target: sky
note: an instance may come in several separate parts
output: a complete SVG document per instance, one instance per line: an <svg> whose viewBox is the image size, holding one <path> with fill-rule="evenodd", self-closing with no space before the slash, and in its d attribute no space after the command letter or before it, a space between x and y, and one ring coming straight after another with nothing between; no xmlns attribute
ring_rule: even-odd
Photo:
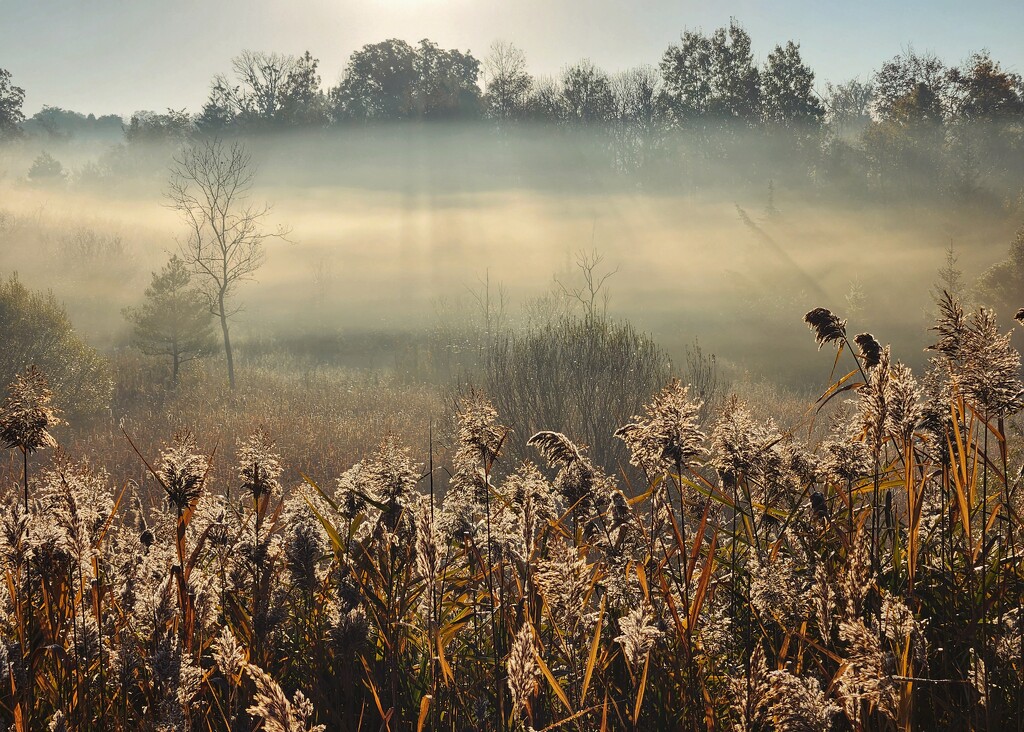
<svg viewBox="0 0 1024 732"><path fill-rule="evenodd" d="M718 0L285 0L0 0L0 67L11 71L14 83L26 90L24 110L29 116L46 104L87 113L129 115L136 110L200 109L215 74L229 71L231 58L244 49L300 54L308 49L319 61L324 84L336 84L352 50L390 37L414 42L424 38L483 57L494 40L511 41L524 50L532 73L555 75L564 66L587 57L610 73L657 60L685 29L713 30L735 17L752 35L755 56L762 61L776 44L799 41L805 61L816 71L818 83L868 77L883 62L909 47L935 53L954 66L984 47L1009 70L1024 74L1024 1L995 0L974 4L956 0Z"/></svg>

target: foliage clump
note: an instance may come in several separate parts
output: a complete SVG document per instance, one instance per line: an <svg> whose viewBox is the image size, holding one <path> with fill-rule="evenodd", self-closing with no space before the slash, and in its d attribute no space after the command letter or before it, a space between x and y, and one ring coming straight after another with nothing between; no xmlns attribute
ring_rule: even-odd
<svg viewBox="0 0 1024 732"><path fill-rule="evenodd" d="M9 384L17 374L30 365L37 365L45 374L57 405L73 419L96 415L109 406L113 385L108 362L77 335L66 311L53 294L30 290L13 274L5 280L0 279L0 330L4 335L4 347L0 349L0 379Z"/></svg>

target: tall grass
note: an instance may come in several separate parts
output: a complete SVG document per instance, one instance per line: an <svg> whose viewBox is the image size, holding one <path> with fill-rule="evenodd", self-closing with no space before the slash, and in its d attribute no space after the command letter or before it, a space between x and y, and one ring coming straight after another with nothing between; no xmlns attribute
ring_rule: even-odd
<svg viewBox="0 0 1024 732"><path fill-rule="evenodd" d="M6 481L9 509L0 523L0 557L6 582L0 597L0 721L17 729L378 730L513 730L520 729L867 730L1020 729L1024 722L1021 616L1020 502L1021 465L1014 416L1023 404L1019 357L988 311L967 314L948 296L942 306L931 368L920 380L867 334L848 338L845 321L824 309L807 314L820 347L835 348L836 378L808 415L839 399L850 402L827 439L811 447L732 397L709 422L687 386L672 381L625 425L605 425L624 445L636 470L612 477L570 435L542 430L528 439L507 430L492 403L475 391L459 402L454 443L446 456L435 452L431 434L420 463L394 434L332 482L287 479L286 466L296 467L287 434L255 432L233 449L201 450L186 432L161 449L133 440L147 478L136 483L64 456ZM27 398L16 386L0 417L4 429L15 423ZM526 442L538 462L511 463L504 458L511 440ZM162 506L144 504L147 485L166 496Z"/></svg>

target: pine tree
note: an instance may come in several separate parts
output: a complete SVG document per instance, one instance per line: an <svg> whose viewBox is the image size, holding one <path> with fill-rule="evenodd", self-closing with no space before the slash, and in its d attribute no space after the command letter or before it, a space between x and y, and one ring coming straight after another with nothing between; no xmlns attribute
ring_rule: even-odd
<svg viewBox="0 0 1024 732"><path fill-rule="evenodd" d="M125 318L133 324L132 344L147 355L171 357L172 362L172 381L177 385L180 366L189 361L212 353L216 348L217 342L213 327L213 318L204 295L191 285L191 276L183 260L174 255L159 273L153 272L151 285L145 291L146 300L140 307L125 309Z"/></svg>

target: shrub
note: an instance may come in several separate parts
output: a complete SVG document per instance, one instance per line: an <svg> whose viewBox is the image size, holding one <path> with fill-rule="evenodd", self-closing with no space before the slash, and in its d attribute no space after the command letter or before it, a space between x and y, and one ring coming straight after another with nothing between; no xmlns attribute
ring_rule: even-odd
<svg viewBox="0 0 1024 732"><path fill-rule="evenodd" d="M538 430L549 429L570 434L590 446L592 459L613 472L627 455L606 427L610 424L623 424L639 411L646 399L666 382L670 375L669 358L649 336L638 331L629 323L596 316L568 317L534 327L524 332L511 332L499 336L489 348L483 387L497 409L524 441Z"/></svg>
<svg viewBox="0 0 1024 732"><path fill-rule="evenodd" d="M63 168L60 162L44 151L34 160L28 172L28 178L35 182L47 182L62 179L64 174Z"/></svg>
<svg viewBox="0 0 1024 732"><path fill-rule="evenodd" d="M4 346L0 351L0 381L8 383L28 365L37 365L46 373L59 407L73 417L88 416L108 407L112 391L112 382L107 361L77 336L65 310L51 292L32 291L23 285L15 274L4 281L0 279L0 330L4 335Z"/></svg>

